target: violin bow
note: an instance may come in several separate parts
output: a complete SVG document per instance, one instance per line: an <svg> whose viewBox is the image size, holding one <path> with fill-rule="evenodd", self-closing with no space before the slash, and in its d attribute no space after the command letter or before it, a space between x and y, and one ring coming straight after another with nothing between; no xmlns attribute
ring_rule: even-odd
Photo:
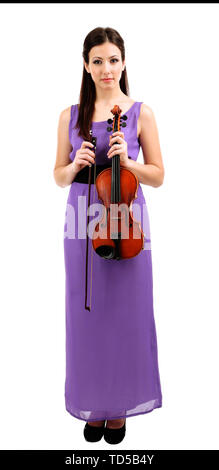
<svg viewBox="0 0 219 470"><path fill-rule="evenodd" d="M92 276L93 258L93 254L92 245L91 247L91 251L92 251L91 255L91 259L90 286L90 306L87 305L87 291L88 271L88 241L89 243L88 236L88 231L89 215L88 213L90 205L90 199L91 179L91 172L92 164L89 164L89 169L88 182L89 186L88 190L88 194L87 215L87 219L86 240L86 270L85 291L85 309L91 311L91 305L92 285ZM91 136L91 141L94 146L94 151L96 155L96 144L97 138L93 136L92 135L92 130L89 131L89 132ZM94 178L93 199L93 203L94 201L95 182L96 180L96 159L95 157L94 166Z"/></svg>

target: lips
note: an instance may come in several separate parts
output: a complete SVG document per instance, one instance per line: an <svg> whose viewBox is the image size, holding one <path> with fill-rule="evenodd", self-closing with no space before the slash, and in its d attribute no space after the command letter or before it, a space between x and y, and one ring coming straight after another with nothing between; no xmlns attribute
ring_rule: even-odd
<svg viewBox="0 0 219 470"><path fill-rule="evenodd" d="M101 79L104 81L111 81L113 79Z"/></svg>

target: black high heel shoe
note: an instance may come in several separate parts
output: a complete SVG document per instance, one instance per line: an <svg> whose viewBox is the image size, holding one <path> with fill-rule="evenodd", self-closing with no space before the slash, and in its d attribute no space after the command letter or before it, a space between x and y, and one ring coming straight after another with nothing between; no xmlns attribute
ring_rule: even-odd
<svg viewBox="0 0 219 470"><path fill-rule="evenodd" d="M100 441L104 433L105 424L105 420L104 423L102 426L93 426L88 424L90 423L86 422L83 433L86 440L90 442L95 442Z"/></svg>
<svg viewBox="0 0 219 470"><path fill-rule="evenodd" d="M114 428L114 429L106 427L104 429L104 439L107 443L112 444L117 444L121 442L124 438L126 433L126 420L121 428Z"/></svg>

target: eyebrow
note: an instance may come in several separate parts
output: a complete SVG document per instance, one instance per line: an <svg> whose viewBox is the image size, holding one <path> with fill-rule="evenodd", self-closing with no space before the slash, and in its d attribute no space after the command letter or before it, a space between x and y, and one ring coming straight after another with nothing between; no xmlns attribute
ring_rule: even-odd
<svg viewBox="0 0 219 470"><path fill-rule="evenodd" d="M108 58L117 57L118 57L118 55L114 55L110 57ZM95 56L92 58L98 58L102 59L102 57Z"/></svg>

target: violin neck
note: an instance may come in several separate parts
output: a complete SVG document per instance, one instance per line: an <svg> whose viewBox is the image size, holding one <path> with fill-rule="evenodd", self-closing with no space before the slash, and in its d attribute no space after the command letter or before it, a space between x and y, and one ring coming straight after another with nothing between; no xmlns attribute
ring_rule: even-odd
<svg viewBox="0 0 219 470"><path fill-rule="evenodd" d="M121 199L120 186L120 156L118 155L114 155L112 158L112 164L111 183L111 203L119 203Z"/></svg>

